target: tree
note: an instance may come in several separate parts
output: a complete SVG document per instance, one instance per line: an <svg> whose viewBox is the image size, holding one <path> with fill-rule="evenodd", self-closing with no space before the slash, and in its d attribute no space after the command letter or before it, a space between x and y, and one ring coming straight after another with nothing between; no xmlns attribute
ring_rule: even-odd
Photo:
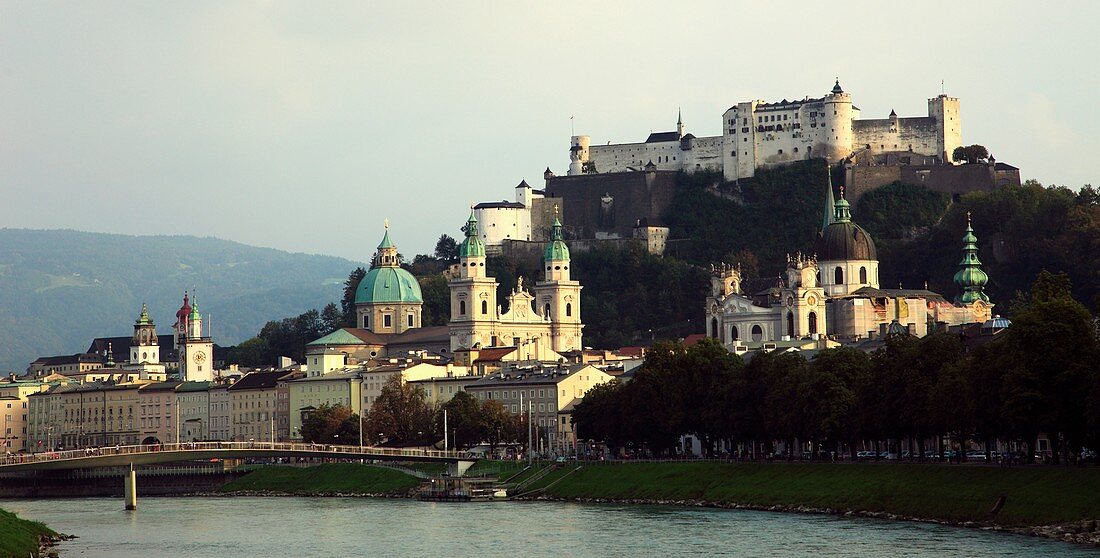
<svg viewBox="0 0 1100 558"><path fill-rule="evenodd" d="M486 438L486 425L481 406L479 401L465 391L458 391L447 403L443 404L437 413L436 422L441 432L443 425L443 410L447 412L447 427L449 431L444 435L450 435L451 446L455 448L466 448L476 445Z"/></svg>
<svg viewBox="0 0 1100 558"><path fill-rule="evenodd" d="M394 374L383 386L380 394L371 407L365 418L366 438L373 443L387 442L399 444L424 443L433 443L439 438L438 433L434 430L433 411L426 401L426 397L422 388L405 383L399 374Z"/></svg>
<svg viewBox="0 0 1100 558"><path fill-rule="evenodd" d="M341 405L331 406L324 404L307 414L302 424L301 433L303 441L310 443L341 444L353 444L358 441L360 420L358 415L352 412L349 407Z"/></svg>
<svg viewBox="0 0 1100 558"><path fill-rule="evenodd" d="M442 234L439 238L435 246L434 255L435 258L444 262L453 262L458 260L459 254L459 246L455 239L446 234Z"/></svg>
<svg viewBox="0 0 1100 558"><path fill-rule="evenodd" d="M341 301L341 307L343 318L343 324L347 327L359 327L356 322L355 301L356 292L361 281L366 274L366 270L362 267L358 267L350 273L344 285L343 295Z"/></svg>
<svg viewBox="0 0 1100 558"><path fill-rule="evenodd" d="M976 144L968 146L962 146L956 147L952 154L952 159L957 162L965 162L969 164L987 161L989 157L989 152L984 146Z"/></svg>
<svg viewBox="0 0 1100 558"><path fill-rule="evenodd" d="M226 360L227 364L236 364L249 367L258 367L268 365L272 362L270 358L271 350L264 338L254 337L244 341L230 349Z"/></svg>
<svg viewBox="0 0 1100 558"><path fill-rule="evenodd" d="M330 303L323 308L320 315L321 325L321 330L326 334L330 333L342 327L343 327L343 315L341 311L335 303Z"/></svg>

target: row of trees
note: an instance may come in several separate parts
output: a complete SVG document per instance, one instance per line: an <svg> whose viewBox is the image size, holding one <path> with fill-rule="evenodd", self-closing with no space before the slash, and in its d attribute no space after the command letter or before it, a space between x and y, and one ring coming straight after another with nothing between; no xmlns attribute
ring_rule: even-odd
<svg viewBox="0 0 1100 558"><path fill-rule="evenodd" d="M396 374L384 384L380 394L362 420L346 406L322 406L308 414L303 423L301 433L304 441L320 443L353 443L358 441L361 427L364 441L371 444L385 443L399 445L442 445L445 422L447 427L448 446L455 449L469 448L482 443L488 443L494 451L500 444L525 442L527 438L527 422L524 417L510 413L496 400L480 401L462 390L443 405L430 405L422 388L401 381L400 376Z"/></svg>
<svg viewBox="0 0 1100 558"><path fill-rule="evenodd" d="M966 440L1017 442L1031 461L1036 439L1043 432L1051 438L1053 458L1078 454L1082 446L1100 448L1100 374L1094 366L1100 351L1095 323L1086 308L1072 298L1068 278L1044 272L1039 275L1010 328L993 341L969 351L958 334L936 333L920 339L905 335L888 337L882 347L871 355L851 348L827 349L808 361L797 353L757 353L746 363L710 339L691 347L665 343L656 345L635 378L627 384L613 383L593 388L576 408L573 416L580 438L604 441L611 448L632 448L660 455L674 453L680 434L694 434L710 452L720 440L731 446L770 452L775 441L809 442L814 450L854 453L861 440L876 443L895 439L916 457L939 447L945 437L960 449ZM940 440L928 448L926 441Z"/></svg>

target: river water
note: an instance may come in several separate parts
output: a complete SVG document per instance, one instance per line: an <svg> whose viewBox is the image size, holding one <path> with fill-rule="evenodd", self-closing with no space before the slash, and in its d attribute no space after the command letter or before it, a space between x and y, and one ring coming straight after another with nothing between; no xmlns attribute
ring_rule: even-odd
<svg viewBox="0 0 1100 558"><path fill-rule="evenodd" d="M675 556L862 557L866 556L1069 557L1098 556L1097 550L1048 540L920 523L748 511L652 506L597 505L545 502L431 503L400 499L270 497L151 497L140 499L138 511L124 512L121 498L0 500L0 506L25 518L43 521L58 531L79 536L59 546L61 556L157 557L394 556L562 557L585 556Z"/></svg>

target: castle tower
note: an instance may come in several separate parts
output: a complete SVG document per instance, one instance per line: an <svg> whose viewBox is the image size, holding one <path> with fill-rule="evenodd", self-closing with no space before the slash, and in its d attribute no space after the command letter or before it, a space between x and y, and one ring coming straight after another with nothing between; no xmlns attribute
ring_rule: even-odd
<svg viewBox="0 0 1100 558"><path fill-rule="evenodd" d="M824 97L825 113L825 128L822 132L822 147L814 147L813 153L822 152L829 163L834 163L848 156L853 148L853 126L852 122L855 116L850 95L842 90L838 78L830 93Z"/></svg>
<svg viewBox="0 0 1100 558"><path fill-rule="evenodd" d="M361 280L357 288L355 297L356 325L361 328L370 330L376 333L394 334L421 327L423 298L419 283L415 277L400 266L400 257L396 246L389 237L388 220L384 222L385 230L383 238L377 247L370 269Z"/></svg>
<svg viewBox="0 0 1100 558"><path fill-rule="evenodd" d="M835 202L832 221L818 236L815 245L816 256L821 274L820 282L829 296L849 295L862 287L878 288L878 265L877 254L874 242L866 231L851 221L850 206L844 196L844 189L840 188L840 198Z"/></svg>
<svg viewBox="0 0 1100 558"><path fill-rule="evenodd" d="M584 174L584 166L589 160L590 137L586 135L575 136L571 136L570 159L570 163L568 171L568 176Z"/></svg>
<svg viewBox="0 0 1100 558"><path fill-rule="evenodd" d="M962 293L954 299L956 303L968 305L978 301L989 303L990 299L984 292L984 287L988 282L988 276L981 268L981 263L977 255L977 239L973 232L970 213L968 211L966 232L963 238L964 248L963 246L964 255L960 263L960 269L954 276L954 282L962 289Z"/></svg>
<svg viewBox="0 0 1100 558"><path fill-rule="evenodd" d="M469 219L463 229L465 237L459 248L459 262L457 272L449 283L451 302L451 318L449 324L452 351L464 348L487 347L497 344L495 326L498 312L496 300L498 282L493 278L487 277L485 268L486 260L485 245L479 237L478 222L472 211Z"/></svg>
<svg viewBox="0 0 1100 558"><path fill-rule="evenodd" d="M202 318L197 305L197 297L192 297L190 303L190 313L187 319L187 333L182 345L179 355L179 369L181 381L212 381L214 377L213 346L211 338L203 336L202 327Z"/></svg>
<svg viewBox="0 0 1100 558"><path fill-rule="evenodd" d="M938 154L943 157L944 164L952 164L951 156L956 148L962 146L961 126L960 103L959 99L942 94L928 100L928 115L936 119L937 124L937 142Z"/></svg>
<svg viewBox="0 0 1100 558"><path fill-rule="evenodd" d="M684 125L682 119L682 111L678 109L678 116L677 123L676 127L679 138L683 138L685 134L684 131Z"/></svg>
<svg viewBox="0 0 1100 558"><path fill-rule="evenodd" d="M543 264L544 268L544 280L536 283L535 296L537 303L537 310L551 325L552 349L558 352L579 350L583 348L581 335L583 327L580 310L580 283L570 279L570 257L569 250L563 239L562 223L555 217L551 232L551 241L544 252Z"/></svg>
<svg viewBox="0 0 1100 558"><path fill-rule="evenodd" d="M147 312L147 305L143 303L142 310L134 325L134 332L131 342L131 347L129 363L135 365L148 363L155 364L160 362L159 349L159 342L154 323Z"/></svg>

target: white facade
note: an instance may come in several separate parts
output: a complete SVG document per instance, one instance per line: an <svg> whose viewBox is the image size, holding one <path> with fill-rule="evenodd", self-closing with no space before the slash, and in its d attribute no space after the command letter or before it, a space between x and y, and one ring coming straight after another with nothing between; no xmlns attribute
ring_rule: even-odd
<svg viewBox="0 0 1100 558"><path fill-rule="evenodd" d="M499 247L505 239L528 241L532 240L532 209L534 200L544 198L542 192L531 187L524 181L515 187L515 201L485 202L477 204L474 208L474 213L480 225L479 230L480 236L486 247Z"/></svg>
<svg viewBox="0 0 1100 558"><path fill-rule="evenodd" d="M720 170L727 181L754 176L756 169L819 157L834 163L860 151L880 152L905 151L936 157L948 164L953 150L962 144L959 99L942 95L929 99L927 116L900 119L892 112L889 118L860 120L860 110L853 105L852 97L837 84L823 97L771 103L757 100L738 103L723 113L722 136L696 137L684 133L682 122L678 122L677 131L652 134L644 143L592 145L590 136L578 135L571 138L569 174L641 171L650 161L659 170L687 171Z"/></svg>

